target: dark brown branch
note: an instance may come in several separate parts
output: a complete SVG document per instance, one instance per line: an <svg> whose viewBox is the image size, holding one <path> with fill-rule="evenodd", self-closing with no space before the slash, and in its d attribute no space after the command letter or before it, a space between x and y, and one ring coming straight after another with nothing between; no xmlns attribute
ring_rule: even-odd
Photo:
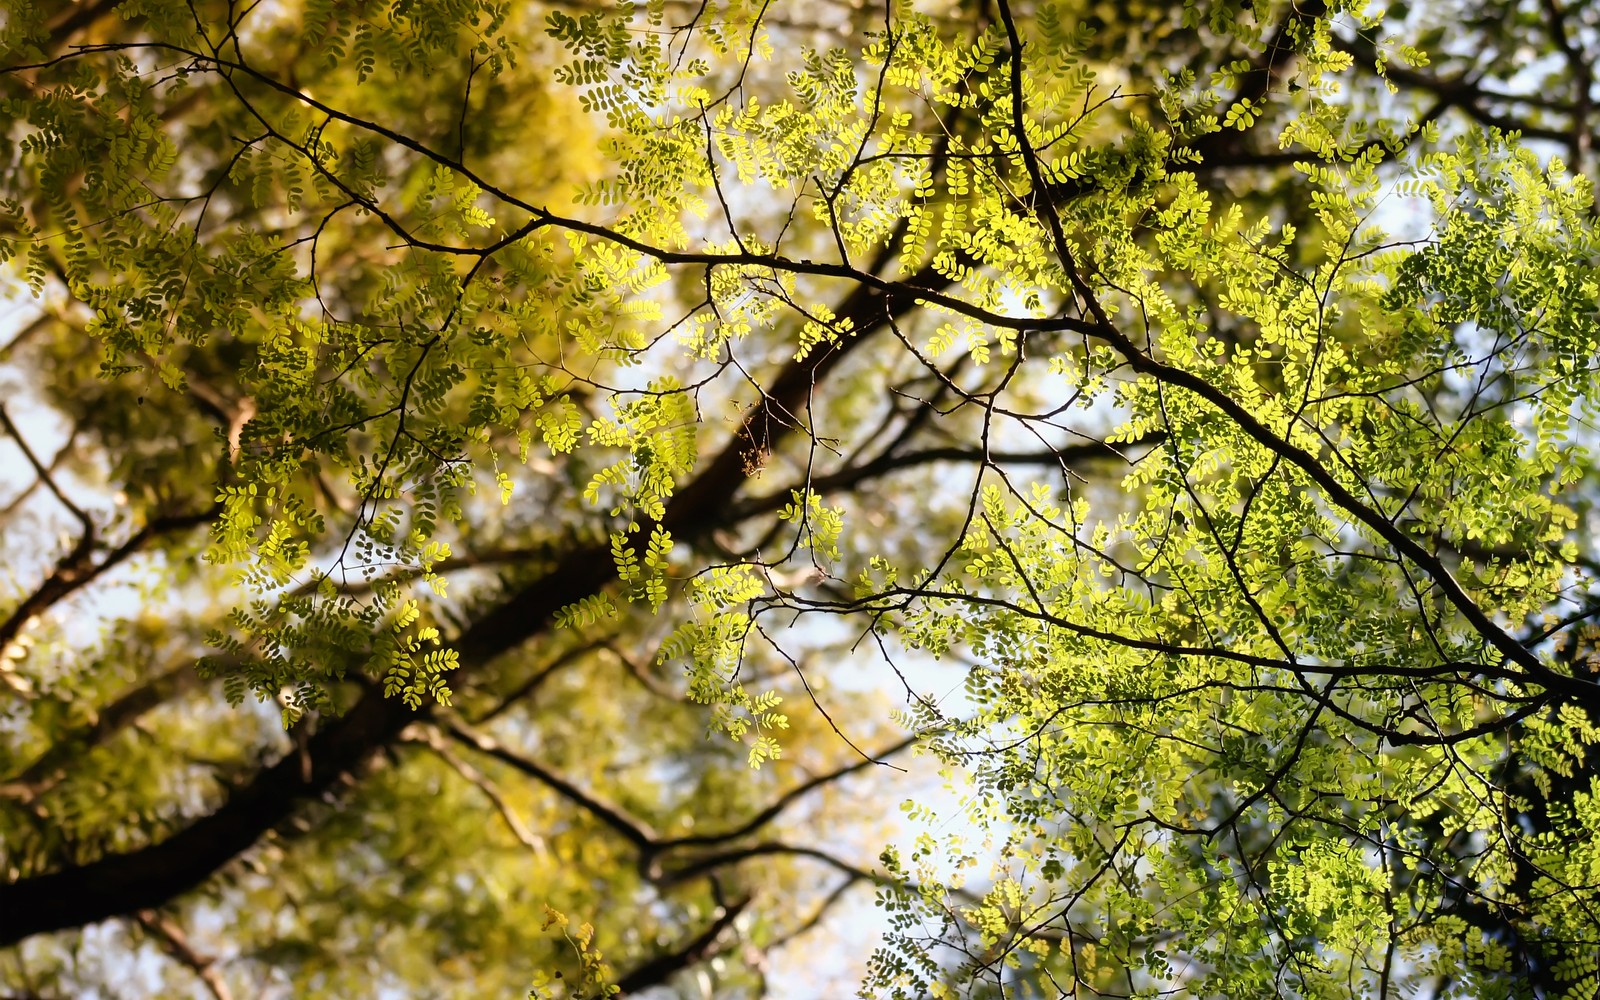
<svg viewBox="0 0 1600 1000"><path fill-rule="evenodd" d="M1130 462L1126 449L1158 444L1165 435L1152 434L1120 446L1095 441L1053 449L1024 452L991 452L987 454L980 448L948 446L927 448L881 455L857 465L812 478L804 485L819 494L848 489L898 470L941 462L1000 465L1033 465L1058 467L1064 470L1093 461L1116 460ZM786 489L746 500L735 508L740 516L749 516L781 508L792 501L792 490Z"/></svg>
<svg viewBox="0 0 1600 1000"><path fill-rule="evenodd" d="M622 977L614 984L624 996L661 984L674 973L694 965L718 953L718 942L751 902L748 898L723 909L716 919L700 933L674 950L644 962Z"/></svg>
<svg viewBox="0 0 1600 1000"><path fill-rule="evenodd" d="M0 425L15 442L34 471L38 479L79 522L83 530L83 537L78 544L85 548L92 546L94 537L94 526L88 514L65 494L55 480L50 466L45 465L36 455L12 420L4 405L0 403Z"/></svg>
<svg viewBox="0 0 1600 1000"><path fill-rule="evenodd" d="M664 700L683 703L689 700L686 694L673 689L651 673L649 668L634 658L627 655L613 643L608 642L601 646L613 655L623 667L626 672L651 694Z"/></svg>
<svg viewBox="0 0 1600 1000"><path fill-rule="evenodd" d="M840 883L833 888L802 922L771 941L764 950L768 951L785 946L807 934L818 926L828 913L843 897L849 890L862 881L858 876L846 875Z"/></svg>
<svg viewBox="0 0 1600 1000"><path fill-rule="evenodd" d="M627 814L625 810L596 793L585 790L531 758L508 749L486 734L470 729L457 721L447 721L442 727L452 738L507 765L540 783L593 816L621 836L646 856L653 854L659 842L655 832L648 824Z"/></svg>
<svg viewBox="0 0 1600 1000"><path fill-rule="evenodd" d="M1251 60L1252 68L1242 75L1230 103L1248 101L1259 108L1294 64L1296 37L1328 12L1324 0L1301 0L1290 7L1284 18L1274 29L1259 56ZM1188 148L1201 155L1203 162L1215 161L1232 165L1238 159L1253 155L1243 145L1245 133L1225 129L1199 137Z"/></svg>
<svg viewBox="0 0 1600 1000"><path fill-rule="evenodd" d="M1384 64L1382 76L1391 82L1436 96L1439 105L1424 118L1431 121L1453 107L1473 122L1486 127L1518 132L1526 137L1563 143L1576 151L1580 148L1587 149L1591 142L1590 129L1586 122L1580 129L1575 105L1550 99L1540 95L1521 95L1490 90L1475 76L1463 75L1440 76L1418 69L1389 62ZM1573 116L1575 124L1569 131L1540 125L1514 115L1497 112L1494 108L1518 105L1560 111ZM1352 39L1335 38L1335 47L1354 56L1357 66L1372 68L1379 53L1369 39L1359 35Z"/></svg>
<svg viewBox="0 0 1600 1000"><path fill-rule="evenodd" d="M11 498L0 511L0 521L13 515L46 481L36 476L33 481ZM46 468L52 476L73 451L76 446L78 436L83 428L81 417L71 431L67 440L47 464Z"/></svg>
<svg viewBox="0 0 1600 1000"><path fill-rule="evenodd" d="M451 751L435 727L424 725L409 727L402 737L425 746L469 783L476 787L495 808L516 840L529 849L541 854L545 853L546 846L542 839L532 832L506 800L500 790L487 776Z"/></svg>
<svg viewBox="0 0 1600 1000"><path fill-rule="evenodd" d="M837 769L817 775L785 791L764 808L742 824L721 832L673 838L660 844L662 849L717 844L740 838L754 832L772 821L791 805L812 791L876 764L913 746L921 738L915 735L906 738L866 758Z"/></svg>
<svg viewBox="0 0 1600 1000"><path fill-rule="evenodd" d="M760 857L789 856L810 858L853 878L883 885L899 885L896 881L888 876L858 867L821 848L772 841L734 848L696 858L663 873L660 880L663 885L677 884L722 868Z"/></svg>
<svg viewBox="0 0 1600 1000"><path fill-rule="evenodd" d="M488 723L536 692L559 671L569 666L598 649L603 647L603 643L581 643L570 647L554 659L541 667L507 694L501 696L493 707L471 721L474 726Z"/></svg>
<svg viewBox="0 0 1600 1000"><path fill-rule="evenodd" d="M59 51L73 35L113 12L120 0L92 0L92 2L71 5L53 21L48 26L48 50L52 52Z"/></svg>
<svg viewBox="0 0 1600 1000"><path fill-rule="evenodd" d="M1559 0L1543 0L1542 6L1546 14L1546 27L1553 41L1566 60L1572 77L1575 96L1572 118L1572 130L1569 142L1572 151L1574 172L1581 175L1588 167L1592 140L1589 123L1594 82L1591 60L1574 39L1568 25L1567 14Z"/></svg>
<svg viewBox="0 0 1600 1000"><path fill-rule="evenodd" d="M150 521L97 563L92 560L92 535L86 533L68 554L61 558L48 577L0 623L0 649L10 643L30 619L91 583L161 537L181 532L210 522L216 514L213 510L204 513L163 516Z"/></svg>
<svg viewBox="0 0 1600 1000"><path fill-rule="evenodd" d="M0 886L0 947L35 934L75 927L161 905L193 889L256 843L265 834L291 818L304 802L331 792L338 781L364 766L376 749L394 741L416 714L377 690L366 693L349 711L314 734L307 742L304 771L301 755L291 754L234 788L219 807L161 842L103 857L91 862L31 876Z"/></svg>

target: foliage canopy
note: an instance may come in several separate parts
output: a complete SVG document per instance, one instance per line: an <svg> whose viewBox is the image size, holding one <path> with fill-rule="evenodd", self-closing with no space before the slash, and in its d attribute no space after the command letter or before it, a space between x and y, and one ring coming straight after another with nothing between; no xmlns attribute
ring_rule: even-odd
<svg viewBox="0 0 1600 1000"><path fill-rule="evenodd" d="M0 941L18 990L115 996L145 948L175 959L145 991L279 989L294 995L600 995L661 987L689 995L762 995L771 961L859 883L873 884L887 929L860 986L865 996L1590 997L1600 990L1600 685L1593 521L1600 293L1591 170L1597 8L1586 4L1131 3L666 3L533 8L467 0L11 2L0 14L0 114L12 144L0 171L0 250L19 317L8 345L6 545L19 566L0 601ZM846 780L894 781L886 758L913 745L971 791L958 809L919 790L905 812L926 833L870 864L850 858L889 836ZM901 702L893 717L855 673L870 659Z"/></svg>

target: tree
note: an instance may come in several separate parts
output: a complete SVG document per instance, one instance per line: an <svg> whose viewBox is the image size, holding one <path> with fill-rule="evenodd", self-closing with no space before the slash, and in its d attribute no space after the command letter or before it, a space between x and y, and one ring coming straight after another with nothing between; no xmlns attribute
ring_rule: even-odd
<svg viewBox="0 0 1600 1000"><path fill-rule="evenodd" d="M18 588L0 628L9 685L0 930L22 990L108 990L149 940L214 995L277 982L297 995L522 991L576 995L702 980L719 995L764 992L766 952L807 931L851 885L873 883L891 930L867 969L866 995L1583 996L1600 981L1592 796L1595 688L1588 436L1600 315L1590 185L1590 11L1557 3L1364 12L1345 4L1035 5L652 5L531 12L482 3L230 5L153 2L12 9L4 23L6 255L36 302L5 358L28 387L29 413L5 411L23 492L6 511L36 539L45 500L65 532ZM982 793L956 833L863 864L843 843L774 834L775 822L905 746L838 665L879 655L906 699L894 721ZM961 694L929 689L936 659L959 666ZM1538 91L1517 76L1528 48L1548 53ZM813 830L870 814L843 804L807 818ZM54 421L69 442L54 457L27 444Z"/></svg>

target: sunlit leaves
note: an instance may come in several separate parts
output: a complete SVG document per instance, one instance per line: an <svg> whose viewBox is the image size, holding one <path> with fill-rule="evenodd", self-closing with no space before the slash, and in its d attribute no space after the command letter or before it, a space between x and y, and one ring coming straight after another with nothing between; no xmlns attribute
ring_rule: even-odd
<svg viewBox="0 0 1600 1000"><path fill-rule="evenodd" d="M83 307L107 376L201 397L215 442L211 559L243 593L212 637L229 697L275 699L285 720L334 708L340 679L358 674L416 710L446 700L463 661L449 646L506 587L583 585L543 603L540 619L585 639L661 614L654 667L678 671L702 721L753 768L781 759L790 718L754 659L807 679L774 636L776 618L846 617L864 646L967 664L956 711L915 693L907 716L983 793L968 821L989 837L987 887L956 901L979 855L936 838L884 863L919 886L883 896L894 930L872 969L874 995L949 995L1067 975L1075 990L1330 995L1371 986L1378 967L1434 970L1448 953L1487 975L1510 962L1494 929L1457 943L1467 897L1548 946L1559 977L1590 978L1588 905L1595 804L1582 787L1553 807L1534 797L1579 774L1594 741L1584 661L1525 624L1561 630L1590 583L1578 563L1600 312L1589 182L1492 135L1412 154L1438 133L1331 99L1351 57L1332 23L1369 24L1359 12L1218 2L1147 11L1152 32L1192 31L1190 66L1095 67L1087 13L1064 3L959 26L898 2L870 37L778 47L755 4L708 4L692 28L670 26L666 5L549 13L557 80L595 127L593 169L556 192L529 191L496 147L532 138L509 128L474 146L473 74L510 71L502 5L402 2L378 12L313 1L292 35L334 80L302 85L203 50L172 2L126 8L212 90L220 161L195 168L161 115L177 94L130 55L78 51L4 105L31 200L6 202L4 255L35 292L57 280ZM397 107L378 82L457 74L448 116ZM1292 205L1216 178L1230 161L1275 163L1278 144ZM934 469L926 495L853 504L917 464ZM1080 438L1120 461L1113 490L1068 461ZM445 597L441 567L458 559L482 577L459 603ZM1428 219L1402 240L1384 230L1399 201ZM471 649L491 661L528 636L504 629ZM496 546L499 531L541 543L515 553ZM945 465L973 473L948 494Z"/></svg>

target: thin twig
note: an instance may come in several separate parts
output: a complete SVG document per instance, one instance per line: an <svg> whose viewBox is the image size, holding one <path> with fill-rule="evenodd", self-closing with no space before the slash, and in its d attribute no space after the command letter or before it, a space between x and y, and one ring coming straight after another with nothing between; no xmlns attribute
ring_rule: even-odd
<svg viewBox="0 0 1600 1000"><path fill-rule="evenodd" d="M402 738L424 745L468 782L473 785L494 805L512 834L522 845L542 856L549 852L543 838L532 832L512 808L496 785L487 776L450 750L438 730L432 726L418 725L408 729Z"/></svg>
<svg viewBox="0 0 1600 1000"><path fill-rule="evenodd" d="M49 468L39 459L16 426L3 404L0 404L0 425L15 442L35 472L38 478L58 500L83 526L85 537L92 540L94 532L94 527L87 513L66 495L55 481Z"/></svg>
<svg viewBox="0 0 1600 1000"><path fill-rule="evenodd" d="M182 929L172 920L149 908L135 912L135 919L148 932L160 939L164 951L190 969L201 981L216 1000L233 1000L225 981L216 970L216 957L203 955L193 948Z"/></svg>

